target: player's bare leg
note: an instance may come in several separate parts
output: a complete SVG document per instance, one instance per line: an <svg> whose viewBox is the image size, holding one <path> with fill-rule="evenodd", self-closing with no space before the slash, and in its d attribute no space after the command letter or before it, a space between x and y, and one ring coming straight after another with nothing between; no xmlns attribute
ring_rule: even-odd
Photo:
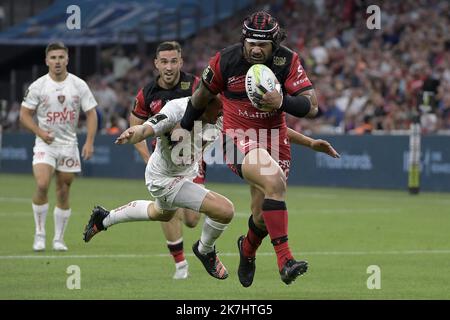
<svg viewBox="0 0 450 320"><path fill-rule="evenodd" d="M35 233L33 247L33 251L41 251L45 250L45 236L46 232L45 227L46 218L48 211L49 206L48 203L48 191L51 181L54 170L52 166L42 163L37 164L33 165L33 174L35 179L36 187L35 191L32 198L32 207L34 216L35 224Z"/></svg>
<svg viewBox="0 0 450 320"><path fill-rule="evenodd" d="M85 227L83 238L85 242L89 242L93 236L113 225L121 223L137 221L169 221L175 214L176 210L163 210L157 207L154 201L140 200L136 200L124 205L110 211L100 206L95 206L93 210L87 225Z"/></svg>
<svg viewBox="0 0 450 320"><path fill-rule="evenodd" d="M209 191L203 200L200 211L207 215L203 225L201 237L193 246L194 253L202 263L208 273L212 276L218 279L226 279L228 276L228 272L217 256L215 248L215 242L223 232L231 221L234 214L234 206L229 200L221 195L211 191Z"/></svg>
<svg viewBox="0 0 450 320"><path fill-rule="evenodd" d="M70 205L69 201L70 189L72 183L75 177L74 173L56 171L56 205L54 209L54 218L55 232L53 242L53 249L57 251L67 251L68 249L64 242L64 235L71 213Z"/></svg>
<svg viewBox="0 0 450 320"><path fill-rule="evenodd" d="M250 151L245 157L242 166L242 173L245 180L258 189L263 192L265 196L262 207L262 217L277 256L277 261L282 281L289 284L306 271L308 266L306 261L296 261L292 255L291 251L288 244L288 213L285 202L286 186L286 177L282 170L265 149L257 148ZM259 217L254 216L255 225L262 225ZM243 285L247 284L249 279L240 279Z"/></svg>

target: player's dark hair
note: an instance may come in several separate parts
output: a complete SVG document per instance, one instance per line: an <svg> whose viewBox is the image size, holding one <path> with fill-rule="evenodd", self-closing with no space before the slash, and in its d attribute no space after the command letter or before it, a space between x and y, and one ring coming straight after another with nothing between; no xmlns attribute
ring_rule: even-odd
<svg viewBox="0 0 450 320"><path fill-rule="evenodd" d="M68 53L68 49L64 44L63 42L56 42L48 44L45 50L46 57L48 53L49 52L55 50L63 50L67 53Z"/></svg>
<svg viewBox="0 0 450 320"><path fill-rule="evenodd" d="M159 44L156 50L156 57L158 57L160 51L170 51L175 50L179 53L181 54L181 46L178 42L174 41L167 41Z"/></svg>
<svg viewBox="0 0 450 320"><path fill-rule="evenodd" d="M274 46L274 51L278 48L281 42L285 39L287 35L285 30L281 28L277 20L268 13L264 11L259 11L247 16L243 23L243 27L242 31L241 40L242 42L247 38L266 40L271 40Z"/></svg>

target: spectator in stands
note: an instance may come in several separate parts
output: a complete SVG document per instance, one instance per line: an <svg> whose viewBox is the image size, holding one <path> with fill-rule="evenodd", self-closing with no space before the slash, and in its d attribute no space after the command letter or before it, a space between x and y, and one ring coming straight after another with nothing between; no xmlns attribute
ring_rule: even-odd
<svg viewBox="0 0 450 320"><path fill-rule="evenodd" d="M19 130L19 126L20 104L16 102L14 103L13 103L8 113L7 112L6 121L4 127L4 129L11 130Z"/></svg>
<svg viewBox="0 0 450 320"><path fill-rule="evenodd" d="M372 121L372 117L369 115L364 115L363 120L363 122L354 129L350 131L350 133L358 135L368 134L372 133L373 129Z"/></svg>
<svg viewBox="0 0 450 320"><path fill-rule="evenodd" d="M112 114L110 118L110 124L108 128L106 129L106 133L109 135L118 135L122 132L123 128L120 128L119 125L118 121L118 117L116 114Z"/></svg>
<svg viewBox="0 0 450 320"><path fill-rule="evenodd" d="M264 7L276 14L290 31L286 40L286 46L296 49L300 55L302 63L311 80L316 84L320 105L330 97L334 99L336 107L345 113L348 108L352 114L343 119L343 126L349 129L355 126L355 121L362 122L364 113L371 115L376 130L402 130L409 125L408 115L417 105L417 97L428 74L439 74L442 82L439 88L445 87L444 82L450 82L450 3L445 0L428 0L426 6L418 6L416 0L407 0L399 2L374 0L372 4L379 5L382 11L382 30L368 30L365 23L367 6L364 1L354 0L337 1L315 0L280 0L264 1L255 1L255 7ZM97 75L110 86L117 96L118 113L126 119L124 106L127 99L133 99L135 92L154 78L153 58L133 53L125 55L122 48L113 47L102 52L102 73ZM184 70L200 76L211 54L238 40L240 20L244 14L238 14L188 39L185 43ZM314 130L314 132L329 131L329 123L319 121L311 128L312 122L304 123L300 120L289 119L290 125ZM353 112L360 107L361 99L367 99L369 111ZM436 102L442 104L444 97L437 89ZM439 113L436 130L443 129ZM376 96L376 105L370 100Z"/></svg>
<svg viewBox="0 0 450 320"><path fill-rule="evenodd" d="M118 99L116 93L108 84L104 79L103 79L94 81L94 86L92 91L98 103L98 110L103 114L104 121L110 118L112 114L116 108L116 106ZM103 123L102 127L104 127L106 123Z"/></svg>

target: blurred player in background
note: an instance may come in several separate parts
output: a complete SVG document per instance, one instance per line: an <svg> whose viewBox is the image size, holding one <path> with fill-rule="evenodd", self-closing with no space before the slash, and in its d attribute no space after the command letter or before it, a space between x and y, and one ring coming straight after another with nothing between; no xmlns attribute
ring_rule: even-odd
<svg viewBox="0 0 450 320"><path fill-rule="evenodd" d="M183 97L191 96L199 82L199 78L191 74L181 71L183 64L183 60L181 54L181 46L174 41L160 43L156 49L155 66L159 74L157 78L153 80L147 85L139 91L136 97L135 104L130 116L130 126L140 125L159 112L168 101ZM188 263L184 255L182 232L182 220L187 227L193 227L197 225L200 216L199 213L188 209L180 208L172 220L161 223L162 229L166 238L167 246L175 262L176 269L173 278L176 279L186 279L188 276ZM151 154L149 149L145 140L134 144L145 163L147 163ZM198 175L193 182L204 185L206 165L202 160ZM156 144L152 143L153 149Z"/></svg>
<svg viewBox="0 0 450 320"><path fill-rule="evenodd" d="M263 239L269 234L276 253L279 272L282 282L289 284L308 269L308 262L295 260L288 244L288 213L285 201L286 193L286 182L290 164L290 148L284 111L298 117L313 117L319 112L315 92L300 62L298 54L279 44L287 36L274 18L266 12L257 12L244 19L241 42L223 49L214 56L203 73L201 84L192 97L181 122L181 127L190 131L196 119L200 117L211 97L219 93L223 94L223 115L224 153L230 168L250 184L252 214L249 220L249 228L246 236L239 237L238 244L240 259L238 274L241 283L245 288L252 284L255 272L255 260L256 252ZM254 64L265 64L273 71L282 87L283 96L276 90L253 96L259 105L268 106L269 112L263 112L253 106L247 96L244 83L247 70ZM265 131L266 137L270 137L272 132L277 132L278 139L261 144L261 130ZM256 141L240 132L254 129L260 130ZM270 154L274 148L279 151L277 155ZM273 170L266 170L268 163Z"/></svg>
<svg viewBox="0 0 450 320"><path fill-rule="evenodd" d="M228 272L218 258L215 247L215 242L231 222L234 212L233 204L225 197L207 189L203 186L193 182L198 173L199 163L198 159L202 157L203 148L215 140L219 131L215 127L222 105L219 97L213 96L209 102L210 108L204 114L202 118L204 125L193 142L183 138L181 144L177 144L176 133L184 130L175 130L185 111L190 97L171 100L166 106L142 125L133 126L122 133L116 140L117 144L130 143L134 144L148 137L158 137L156 147L147 164L145 175L147 188L155 201L138 200L110 211L98 206L94 208L93 212L84 232L84 239L87 243L97 233L117 223L133 221L168 221L173 218L179 208L185 208L197 212L204 212L207 216L204 222L200 239L193 245L193 250L209 274L218 279L224 279L228 278ZM176 149L184 144L188 148Z"/></svg>
<svg viewBox="0 0 450 320"><path fill-rule="evenodd" d="M56 204L54 211L55 234L53 240L53 249L57 251L64 251L68 249L64 242L64 234L71 212L69 200L70 187L75 177L75 173L81 172L81 166L76 131L81 109L86 115L87 135L82 150L82 156L84 160L90 159L94 151L94 141L97 128L97 115L95 109L97 105L95 99L86 83L81 79L67 71L68 59L68 48L61 42L49 44L45 50L48 73L31 84L24 97L20 112L20 120L23 126L33 132L36 136L33 159L33 173L36 183L36 190L32 199L32 206L35 222L35 236L33 246L34 251L46 250L46 234L45 225L47 213L49 208L48 199L48 191L53 173L56 177ZM37 124L33 119L35 112L37 117Z"/></svg>

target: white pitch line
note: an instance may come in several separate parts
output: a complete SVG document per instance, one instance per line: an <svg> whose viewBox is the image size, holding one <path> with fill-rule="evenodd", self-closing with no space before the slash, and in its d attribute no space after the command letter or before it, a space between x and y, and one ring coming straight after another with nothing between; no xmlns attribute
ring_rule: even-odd
<svg viewBox="0 0 450 320"><path fill-rule="evenodd" d="M37 253L34 255L0 255L0 260L4 260L49 259L103 259L105 258L118 259L153 258L158 257L168 257L169 253L159 254L132 254L88 255L41 255ZM443 249L441 250L404 250L382 251L323 251L295 253L293 254L298 256L321 255L333 255L337 256L354 255L406 255L429 254L450 254L450 249ZM272 256L275 254L271 252L258 252L258 256ZM238 256L238 252L230 253L222 253L221 251L220 256ZM194 255L188 252L187 256L193 257Z"/></svg>
<svg viewBox="0 0 450 320"><path fill-rule="evenodd" d="M315 214L313 215L322 214L327 214L331 215L335 214L339 215L346 214L355 214L359 215L368 214L395 214L400 213L400 209L384 208L366 208L362 209L348 208L337 208L333 209L327 209L303 210L299 211L295 210L291 210L288 215L306 215ZM27 218L32 217L32 213L31 210L27 212L14 212L8 213L0 212L0 218L16 218L14 217ZM234 218L239 219L248 219L250 215L250 212L238 212L240 211L234 213Z"/></svg>
<svg viewBox="0 0 450 320"><path fill-rule="evenodd" d="M31 196L30 198L14 197L0 197L0 202L27 202L31 204Z"/></svg>

